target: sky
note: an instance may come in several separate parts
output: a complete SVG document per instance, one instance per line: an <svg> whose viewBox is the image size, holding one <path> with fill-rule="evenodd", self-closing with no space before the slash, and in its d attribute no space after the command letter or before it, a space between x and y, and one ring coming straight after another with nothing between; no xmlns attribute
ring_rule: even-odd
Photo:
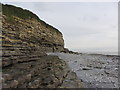
<svg viewBox="0 0 120 90"><path fill-rule="evenodd" d="M58 30L62 32L65 43L65 47L70 49L71 50L75 51L90 50L106 50L113 51L118 49L118 3L116 2L11 2L7 3L10 4L18 6L31 11L35 13L38 17L46 22L51 25L58 29Z"/></svg>

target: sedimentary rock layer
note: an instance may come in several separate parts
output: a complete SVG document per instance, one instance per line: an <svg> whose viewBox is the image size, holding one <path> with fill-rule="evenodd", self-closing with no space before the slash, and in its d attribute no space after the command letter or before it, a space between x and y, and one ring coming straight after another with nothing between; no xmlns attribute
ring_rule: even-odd
<svg viewBox="0 0 120 90"><path fill-rule="evenodd" d="M2 46L3 56L2 54L3 60L3 67L6 66L10 65L14 63L25 61L29 61L31 60L38 59L40 57L45 55L45 52L50 52L63 51L64 49L64 41L62 35L62 33L58 31L58 30L53 27L48 26L50 25L44 24L42 23L44 22L39 21L34 18L30 18L24 19L18 17L10 14L8 17L8 15L4 9L7 9L4 7L8 7L6 6L8 5L3 5L4 8L3 7L2 24L2 36L0 36L2 39ZM9 8L6 8L9 9L11 7L16 8L18 7L10 6L8 4Z"/></svg>
<svg viewBox="0 0 120 90"><path fill-rule="evenodd" d="M2 35L0 35L1 40L2 44L2 48L0 48L2 51L1 58L2 56L2 66L1 64L2 70L2 84L3 88L63 88L61 87L65 88L74 87L72 88L78 87L76 88L82 87L81 81L77 79L76 74L70 71L67 66L65 62L57 57L58 56L47 56L46 52L57 52L64 51L64 42L63 38L62 33L55 28L38 19L36 15L35 15L31 12L27 10L24 10L20 8L9 5L3 5L3 9L2 20ZM23 17L22 18L20 13L24 14ZM25 16L24 15L27 15L27 17Z"/></svg>
<svg viewBox="0 0 120 90"><path fill-rule="evenodd" d="M81 81L76 79L76 74L70 71L67 66L65 62L62 60L61 60L56 56L45 56L40 58L39 59L39 60L27 62L23 62L19 63L16 64L11 67L4 68L3 71L3 76L2 80L3 84L3 88L67 88L74 87L72 88L78 87L78 88L82 87Z"/></svg>

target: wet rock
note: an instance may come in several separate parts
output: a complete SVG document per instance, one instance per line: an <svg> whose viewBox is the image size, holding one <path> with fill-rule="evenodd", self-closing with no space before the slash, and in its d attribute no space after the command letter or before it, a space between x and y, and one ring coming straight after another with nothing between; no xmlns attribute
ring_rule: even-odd
<svg viewBox="0 0 120 90"><path fill-rule="evenodd" d="M105 70L105 72L104 70L105 74L109 74L111 73Z"/></svg>
<svg viewBox="0 0 120 90"><path fill-rule="evenodd" d="M119 88L118 83L119 83L118 80L118 58L114 59L114 63L112 60L113 57L117 57L113 55L112 55L109 57L108 57L105 55L91 55L87 54L79 55L80 56L70 54L60 53L55 53L51 55L56 55L60 57L62 59L66 61L69 66L77 75L84 83L83 84L84 87L91 88ZM73 80L74 82L74 77L72 81L69 79L70 80L65 80L63 86L61 88L67 87L67 85L65 85L69 83L73 88L72 84L73 85L74 85ZM78 64L74 64L74 63L76 60ZM107 63L108 61L109 63L109 64Z"/></svg>
<svg viewBox="0 0 120 90"><path fill-rule="evenodd" d="M77 63L77 61L74 61L74 63Z"/></svg>
<svg viewBox="0 0 120 90"><path fill-rule="evenodd" d="M102 67L100 66L96 66L93 68L102 69Z"/></svg>

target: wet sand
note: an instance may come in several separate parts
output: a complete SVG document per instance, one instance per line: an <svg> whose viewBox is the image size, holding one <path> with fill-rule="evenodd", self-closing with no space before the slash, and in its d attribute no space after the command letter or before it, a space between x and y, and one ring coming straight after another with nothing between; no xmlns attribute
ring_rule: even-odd
<svg viewBox="0 0 120 90"><path fill-rule="evenodd" d="M112 55L114 56L110 55L106 55L94 54L80 54L76 55L76 54L58 53L48 53L48 55L56 55L60 57L58 58L65 60L68 65L70 69L76 73L79 79L83 79L81 80L85 83L85 87L88 88L118 88L118 56Z"/></svg>

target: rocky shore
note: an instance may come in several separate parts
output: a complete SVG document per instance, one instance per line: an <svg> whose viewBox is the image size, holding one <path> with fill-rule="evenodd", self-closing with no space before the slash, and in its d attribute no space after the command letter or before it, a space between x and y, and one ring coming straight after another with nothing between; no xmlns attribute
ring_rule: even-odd
<svg viewBox="0 0 120 90"><path fill-rule="evenodd" d="M1 52L0 54L2 63L0 66L3 69L0 73L1 78L0 81L0 88L54 88L118 88L118 56L103 55L93 54L80 54L76 52L70 51L68 49L64 48L64 41L62 33L57 29L41 20L33 13L31 11L22 9L22 8L10 5L3 5L2 3L2 13L0 13L0 17L2 25L2 33L0 36L1 44L0 48ZM52 52L50 53L47 52Z"/></svg>
<svg viewBox="0 0 120 90"><path fill-rule="evenodd" d="M1 88L81 88L84 86L83 85L82 81L77 78L76 73L72 72L67 65L66 62L61 59L58 58L58 56L50 56L45 53L50 52L58 52L65 51L63 37L61 32L52 26L39 19L36 15L29 11L21 8L10 5L3 5L2 3L2 8L3 12L0 15L2 19L2 33L0 36L1 40L0 38L2 44L0 49L1 51L0 55L2 60L2 64L0 66L2 69L2 75L0 80L0 84L2 84L2 87L0 87Z"/></svg>
<svg viewBox="0 0 120 90"><path fill-rule="evenodd" d="M9 67L3 68L3 71L2 76L3 74L2 81L2 88L82 88L83 86L81 80L78 80L76 74L71 71L70 70L67 66L65 62L66 61L64 61L60 59L56 56L44 56L40 58L38 59L40 60L36 60L28 62L21 62Z"/></svg>
<svg viewBox="0 0 120 90"><path fill-rule="evenodd" d="M84 84L85 88L120 88L118 85L119 84L118 79L119 78L118 75L118 63L119 57L114 55L110 55L94 54L77 54L61 53L48 53L48 55L54 55L59 56L60 59L62 59L68 64L72 71L76 73L78 78L82 80Z"/></svg>

